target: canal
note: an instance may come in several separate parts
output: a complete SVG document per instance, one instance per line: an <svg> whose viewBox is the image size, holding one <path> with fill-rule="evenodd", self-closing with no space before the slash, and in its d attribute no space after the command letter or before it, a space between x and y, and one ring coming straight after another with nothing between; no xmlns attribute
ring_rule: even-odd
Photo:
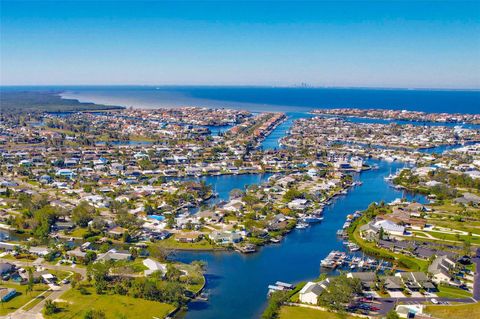
<svg viewBox="0 0 480 319"><path fill-rule="evenodd" d="M193 302L189 304L189 308L186 318L191 319L214 319L227 318L232 319L259 318L266 304L267 285L273 283L278 280L293 283L316 278L320 273L320 261L332 250L343 250L342 240L336 238L336 231L341 228L347 215L357 210L363 210L372 202L381 200L388 202L400 197L405 197L409 200L425 201L423 197L408 194L391 187L384 181L384 177L402 167L403 163L378 161L370 161L370 164L378 164L378 169L367 171L357 174L355 178L362 181L363 185L354 187L345 195L337 197L324 211L324 219L322 223L303 230L295 230L286 236L282 242L264 247L257 253L249 255L244 255L234 252L179 252L175 255L175 259L185 262L190 262L194 260L204 260L207 264L207 283L206 288L209 295L209 302ZM244 189L246 183L245 176L218 176L205 181L216 186L216 191L220 193L223 198L234 188ZM267 179L269 175L247 175L255 184ZM234 180L240 177L239 184Z"/></svg>

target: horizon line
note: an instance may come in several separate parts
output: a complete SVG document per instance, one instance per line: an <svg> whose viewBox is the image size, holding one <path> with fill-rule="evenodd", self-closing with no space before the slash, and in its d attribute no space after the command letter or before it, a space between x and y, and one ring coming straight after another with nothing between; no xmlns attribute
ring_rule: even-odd
<svg viewBox="0 0 480 319"><path fill-rule="evenodd" d="M172 87L208 87L215 88L213 87L228 88L281 88L304 89L364 89L387 90L417 90L440 91L480 91L480 88L459 88L437 87L388 87L366 86L325 86L305 85L307 86L299 85L277 85L255 84L8 84L6 85L0 84L0 88L10 88L17 87L22 88L35 87L39 88L56 87L157 87L161 88Z"/></svg>

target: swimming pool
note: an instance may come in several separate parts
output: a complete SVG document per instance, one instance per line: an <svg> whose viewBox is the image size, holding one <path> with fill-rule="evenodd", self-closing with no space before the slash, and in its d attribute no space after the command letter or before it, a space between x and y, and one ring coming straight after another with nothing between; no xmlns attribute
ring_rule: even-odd
<svg viewBox="0 0 480 319"><path fill-rule="evenodd" d="M162 221L166 218L164 216L158 215L148 215L147 217L151 219L154 219L158 221Z"/></svg>

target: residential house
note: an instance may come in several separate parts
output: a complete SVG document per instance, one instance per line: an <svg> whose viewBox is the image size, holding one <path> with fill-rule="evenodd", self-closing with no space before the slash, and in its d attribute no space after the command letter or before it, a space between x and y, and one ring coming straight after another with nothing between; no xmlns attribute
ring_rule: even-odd
<svg viewBox="0 0 480 319"><path fill-rule="evenodd" d="M299 294L299 298L300 302L304 303L317 305L318 303L318 298L326 288L328 284L328 280L325 280L321 282L309 282L300 290Z"/></svg>
<svg viewBox="0 0 480 319"><path fill-rule="evenodd" d="M454 261L447 256L439 256L433 260L432 264L428 268L428 272L432 274L432 281L437 284L442 283L449 283L453 281L453 277L450 273L450 271L454 270L456 265L455 261Z"/></svg>

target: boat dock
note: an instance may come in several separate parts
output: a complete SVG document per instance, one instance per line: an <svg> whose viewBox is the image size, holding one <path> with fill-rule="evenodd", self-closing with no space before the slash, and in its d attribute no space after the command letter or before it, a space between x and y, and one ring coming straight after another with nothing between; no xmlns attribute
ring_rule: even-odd
<svg viewBox="0 0 480 319"><path fill-rule="evenodd" d="M337 251L333 251L328 254L329 255L320 262L321 268L333 269L340 268L355 270L354 269L361 271L368 270L382 271L393 268L392 267L391 263L364 256L350 256L345 252Z"/></svg>

